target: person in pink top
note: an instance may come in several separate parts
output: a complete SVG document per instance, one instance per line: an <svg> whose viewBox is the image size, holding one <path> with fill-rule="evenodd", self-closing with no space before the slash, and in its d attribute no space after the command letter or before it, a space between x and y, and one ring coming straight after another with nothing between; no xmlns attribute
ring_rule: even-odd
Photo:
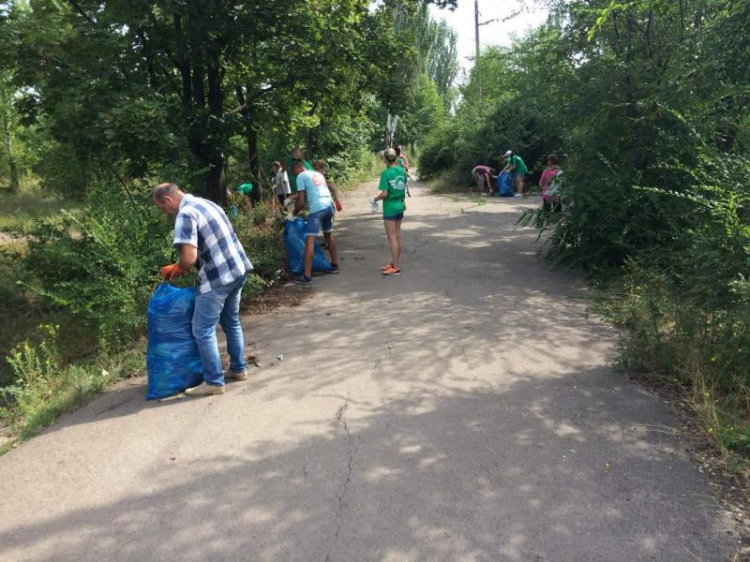
<svg viewBox="0 0 750 562"><path fill-rule="evenodd" d="M542 192L543 204L546 206L550 206L555 209L560 206L560 197L554 193L554 189L550 189L555 178L561 171L559 165L559 160L558 156L554 154L550 154L546 160L546 167L541 176L539 182Z"/></svg>
<svg viewBox="0 0 750 562"><path fill-rule="evenodd" d="M493 192L491 179L493 176L493 170L489 166L479 165L472 168L472 173L477 183L479 194L485 194L489 195Z"/></svg>

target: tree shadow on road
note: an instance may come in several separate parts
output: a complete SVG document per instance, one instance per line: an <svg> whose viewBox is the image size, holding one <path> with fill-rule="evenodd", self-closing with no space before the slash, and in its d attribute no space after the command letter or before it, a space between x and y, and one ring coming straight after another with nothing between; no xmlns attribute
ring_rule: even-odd
<svg viewBox="0 0 750 562"><path fill-rule="evenodd" d="M447 391L443 396L416 395L377 405L354 402L337 395L324 432L288 445L267 440L208 458L186 448L183 456L158 460L138 477L149 484L138 493L112 498L96 508L74 510L33 523L19 522L14 529L0 533L0 557L7 560L281 560L285 561L418 560L556 561L719 560L731 553L731 541L718 538L719 512L709 498L683 493L706 488L701 477L682 456L673 436L660 429L671 420L654 415L653 398L644 392L613 385L604 372L590 371L564 378L518 379L504 390Z"/></svg>

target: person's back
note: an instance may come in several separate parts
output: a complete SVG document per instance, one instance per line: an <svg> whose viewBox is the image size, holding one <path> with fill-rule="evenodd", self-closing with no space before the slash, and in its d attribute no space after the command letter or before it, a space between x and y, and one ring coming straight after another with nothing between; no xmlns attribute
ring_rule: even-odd
<svg viewBox="0 0 750 562"><path fill-rule="evenodd" d="M328 208L333 205L333 199L324 176L318 172L306 170L297 176L297 187L298 191L304 191L309 213L312 214Z"/></svg>
<svg viewBox="0 0 750 562"><path fill-rule="evenodd" d="M404 168L400 166L392 166L385 169L381 175L381 186L387 185L387 194L383 201L383 210L384 216L394 216L404 212L405 208L405 203L406 173Z"/></svg>
<svg viewBox="0 0 750 562"><path fill-rule="evenodd" d="M252 268L243 248L229 220L223 210L212 201L185 193L177 215L175 233L175 244L189 244L198 248L199 279L200 283L199 292L203 293L220 286L230 284Z"/></svg>
<svg viewBox="0 0 750 562"><path fill-rule="evenodd" d="M556 167L552 168L548 168L543 171L540 179L539 184L542 188L543 196L546 197L549 188L553 180L560 170Z"/></svg>
<svg viewBox="0 0 750 562"><path fill-rule="evenodd" d="M526 175L528 172L527 166L521 157L517 155L512 155L508 161L513 168L513 175Z"/></svg>
<svg viewBox="0 0 750 562"><path fill-rule="evenodd" d="M542 173L539 181L539 185L542 189L543 201L547 201L551 197L550 188L556 176L560 173L559 158L554 154L550 154L545 161L546 167Z"/></svg>

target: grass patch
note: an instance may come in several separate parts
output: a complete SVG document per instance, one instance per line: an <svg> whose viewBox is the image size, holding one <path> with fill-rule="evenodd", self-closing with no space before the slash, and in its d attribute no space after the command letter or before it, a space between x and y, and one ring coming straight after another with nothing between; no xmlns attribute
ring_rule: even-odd
<svg viewBox="0 0 750 562"><path fill-rule="evenodd" d="M748 366L736 360L746 342L743 331L733 332L736 321L730 317L723 323L717 323L718 314L706 315L690 300L675 294L662 283L659 274L632 268L626 275L597 280L598 285L591 298L590 309L623 330L617 349L615 366L652 386L667 387L679 393L695 413L702 429L719 450L726 466L736 472L750 475L750 389L748 385Z"/></svg>
<svg viewBox="0 0 750 562"><path fill-rule="evenodd" d="M47 324L39 326L33 338L16 346L6 358L14 373L14 381L0 389L0 421L12 428L14 440L26 440L54 422L60 415L73 409L117 380L142 374L144 370L144 346L143 342L129 350L110 357L102 352L96 359L83 363L65 365L58 347L59 327Z"/></svg>
<svg viewBox="0 0 750 562"><path fill-rule="evenodd" d="M0 191L0 230L15 231L23 232L31 226L36 220L53 218L59 214L61 209L65 208L69 210L77 208L78 204L53 193L46 192L35 183L24 182L18 192Z"/></svg>
<svg viewBox="0 0 750 562"><path fill-rule="evenodd" d="M470 186L466 184L462 175L457 170L450 170L440 174L428 182L432 193L437 194L464 193L468 193L470 190Z"/></svg>

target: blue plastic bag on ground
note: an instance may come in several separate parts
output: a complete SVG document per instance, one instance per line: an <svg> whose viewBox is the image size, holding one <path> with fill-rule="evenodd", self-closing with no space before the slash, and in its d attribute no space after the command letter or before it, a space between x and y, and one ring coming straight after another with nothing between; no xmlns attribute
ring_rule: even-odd
<svg viewBox="0 0 750 562"><path fill-rule="evenodd" d="M298 217L293 221L286 220L284 230L284 240L289 259L289 271L294 274L302 274L304 269L305 228L307 223L306 219ZM330 272L332 269L316 239L312 267L312 272Z"/></svg>
<svg viewBox="0 0 750 562"><path fill-rule="evenodd" d="M510 172L502 172L497 178L498 196L503 197L512 197L514 193L512 185L512 180Z"/></svg>
<svg viewBox="0 0 750 562"><path fill-rule="evenodd" d="M157 287L148 304L148 330L147 363L148 387L146 400L165 398L179 393L202 382L202 365L196 342L192 333L192 319L195 306L195 288L177 288L163 282Z"/></svg>

